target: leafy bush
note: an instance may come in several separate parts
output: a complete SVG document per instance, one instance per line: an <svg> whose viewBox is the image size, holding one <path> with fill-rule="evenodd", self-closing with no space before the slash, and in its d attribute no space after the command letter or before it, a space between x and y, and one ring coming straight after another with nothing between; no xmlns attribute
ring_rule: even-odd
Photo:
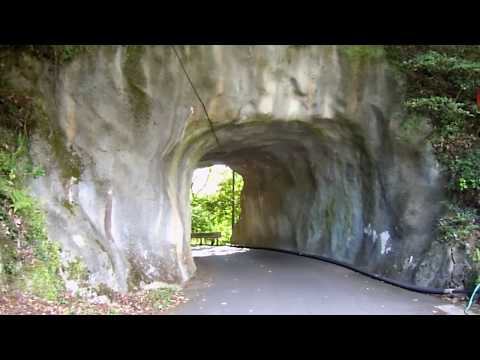
<svg viewBox="0 0 480 360"><path fill-rule="evenodd" d="M56 299L65 289L60 273L61 266L59 245L49 239L46 231L44 214L35 198L30 195L27 184L30 179L45 175L44 171L33 164L29 155L29 142L32 132L36 128L45 132L42 126L48 119L35 100L26 94L13 90L6 79L5 64L10 55L17 55L26 53L58 65L65 63L81 52L86 50L86 46L60 45L0 45L0 215L0 243L2 247L0 254L2 275L6 275L7 285L50 300ZM65 149L58 147L57 152L65 158Z"/></svg>
<svg viewBox="0 0 480 360"><path fill-rule="evenodd" d="M462 208L455 205L449 205L447 214L439 220L439 234L441 240L451 244L456 243L470 243L475 240L478 231L480 231L480 224L478 221L478 215L475 209Z"/></svg>
<svg viewBox="0 0 480 360"><path fill-rule="evenodd" d="M433 130L429 138L436 155L448 179L449 205L447 214L439 220L439 240L458 245L466 245L470 250L471 259L476 263L480 263L480 232L479 228L480 192L480 113L476 103L476 89L480 88L480 46L476 45L465 46L461 45L426 45L396 46L386 46L386 53L391 62L406 78L406 96L405 103L408 113L407 117L419 121L429 121ZM419 123L413 122L417 128Z"/></svg>
<svg viewBox="0 0 480 360"><path fill-rule="evenodd" d="M15 143L6 143L7 136L3 140L0 150L0 222L7 228L12 240L16 240L20 246L11 244L7 247L11 253L3 253L2 259L6 266L4 272L12 276L14 282L21 283L19 286L37 295L51 300L55 299L63 288L63 284L59 275L60 263L60 248L48 238L45 228L45 221L44 216L37 202L28 192L26 185L27 179L43 175L43 170L33 166L28 156L27 141L23 135L18 135ZM27 264L22 264L22 257L17 251L30 246L33 250L33 259ZM21 244L22 239L27 243Z"/></svg>
<svg viewBox="0 0 480 360"><path fill-rule="evenodd" d="M441 116L441 118L468 117L473 117L476 115L471 112L465 109L466 105L463 103L456 102L455 100L448 97L442 96L433 96L426 98L416 98L408 100L406 103L407 108L418 112L422 112L434 116Z"/></svg>
<svg viewBox="0 0 480 360"><path fill-rule="evenodd" d="M444 75L449 74L468 76L476 74L480 75L480 62L468 60L464 58L456 56L451 56L447 54L436 51L426 51L428 52L418 54L415 58L405 62L405 64L413 69L413 70L433 73L438 74L440 73Z"/></svg>
<svg viewBox="0 0 480 360"><path fill-rule="evenodd" d="M451 98L443 96L432 96L426 98L420 97L407 100L405 104L408 110L416 114L421 114L429 117L434 121L436 121L436 132L438 136L451 137L464 130L466 119L475 117L475 114L467 110L465 104L457 102Z"/></svg>
<svg viewBox="0 0 480 360"><path fill-rule="evenodd" d="M453 183L450 185L456 189L462 191L471 190L480 190L480 149L476 149L465 153L466 154L462 157L454 159L450 164L450 169L452 172Z"/></svg>
<svg viewBox="0 0 480 360"><path fill-rule="evenodd" d="M71 261L68 262L64 269L68 279L70 280L74 280L78 282L85 282L88 280L89 274L88 269L85 265L81 260L81 259L77 257Z"/></svg>
<svg viewBox="0 0 480 360"><path fill-rule="evenodd" d="M47 60L59 65L71 61L78 55L88 50L92 45L0 45L0 50L11 50L28 53L38 58L43 60Z"/></svg>
<svg viewBox="0 0 480 360"><path fill-rule="evenodd" d="M387 56L407 77L407 97L405 103L410 117L422 116L430 120L433 130L431 141L439 159L446 167L449 174L456 180L457 187L449 187L453 191L462 191L466 189L477 189L475 178L477 174L474 168L477 163L477 151L471 151L480 147L478 135L480 128L480 114L475 101L475 89L480 87L480 46L386 46Z"/></svg>
<svg viewBox="0 0 480 360"><path fill-rule="evenodd" d="M42 262L27 270L24 286L24 290L33 294L41 298L53 301L57 300L65 288L62 280L59 276L54 265L47 262Z"/></svg>

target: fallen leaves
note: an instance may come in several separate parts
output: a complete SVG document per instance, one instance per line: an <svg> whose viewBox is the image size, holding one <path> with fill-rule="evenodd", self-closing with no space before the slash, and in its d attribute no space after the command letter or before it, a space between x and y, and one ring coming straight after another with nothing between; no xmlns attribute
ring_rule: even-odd
<svg viewBox="0 0 480 360"><path fill-rule="evenodd" d="M4 290L0 293L0 314L5 315L159 315L189 300L179 291L167 292L161 300L151 298L151 292L141 292L133 294L126 294L114 293L109 303L96 304L89 302L84 299L66 294L57 301L47 301L27 293L17 292L8 292Z"/></svg>

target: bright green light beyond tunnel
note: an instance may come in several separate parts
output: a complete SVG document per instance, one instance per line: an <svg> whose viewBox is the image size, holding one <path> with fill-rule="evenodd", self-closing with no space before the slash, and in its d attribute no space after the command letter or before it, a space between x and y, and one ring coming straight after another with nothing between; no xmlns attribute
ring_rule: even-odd
<svg viewBox="0 0 480 360"><path fill-rule="evenodd" d="M224 165L215 165L210 167L196 169L193 175L191 191L190 195L192 214L192 234L205 233L222 233L217 242L210 239L192 238L192 245L211 244L225 245L230 243L232 234L232 224L236 223L240 217L241 208L240 203L240 198L243 187L243 179L241 175L237 173L233 177L233 170Z"/></svg>

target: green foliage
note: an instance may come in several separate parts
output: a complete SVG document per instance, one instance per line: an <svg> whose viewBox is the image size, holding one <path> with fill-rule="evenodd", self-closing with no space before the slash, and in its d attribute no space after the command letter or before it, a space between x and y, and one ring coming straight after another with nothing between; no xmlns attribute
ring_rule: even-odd
<svg viewBox="0 0 480 360"><path fill-rule="evenodd" d="M38 296L53 300L63 291L63 283L59 273L60 267L60 249L55 243L49 240L46 232L44 215L37 201L29 194L27 183L30 179L45 175L44 171L33 164L29 155L29 140L33 129L44 123L43 115L34 99L25 94L14 91L3 80L3 71L0 76L3 85L0 91L0 224L7 235L2 242L1 260L3 265L2 272L7 275L7 283L11 286L30 292ZM36 52L36 56L46 49L35 46L12 46L2 45L0 50L4 50ZM60 60L67 61L69 56L73 56L73 49L66 47Z"/></svg>
<svg viewBox="0 0 480 360"><path fill-rule="evenodd" d="M48 239L45 228L45 221L44 216L37 202L28 192L26 188L26 180L43 174L42 170L32 165L28 155L26 138L22 135L18 135L16 144L8 143L3 143L0 152L0 222L9 229L9 233L14 235L11 240L15 238L20 239L23 232L28 246L33 249L33 259L31 263L26 265L22 275L20 273L21 267L21 259L12 243L7 246L9 253L3 252L2 257L3 262L7 265L3 271L12 276L17 283L23 283L20 286L36 295L51 300L55 298L63 288L63 284L59 275L60 261L60 251L57 245ZM13 223L21 223L21 228Z"/></svg>
<svg viewBox="0 0 480 360"><path fill-rule="evenodd" d="M433 129L430 139L439 160L445 168L447 176L451 179L449 188L453 197L459 196L466 201L465 205L476 208L480 206L480 193L470 192L468 198L462 195L466 190L475 191L479 190L477 167L479 163L479 155L477 150L480 146L478 135L480 131L480 113L475 102L475 89L480 87L480 46L386 46L387 57L403 72L407 79L406 99L405 104L408 111L408 117L419 119L429 119Z"/></svg>
<svg viewBox="0 0 480 360"><path fill-rule="evenodd" d="M453 138L458 134L465 130L466 123L469 118L473 118L479 113L475 110L468 110L465 103L457 102L453 99L445 96L432 96L430 97L418 97L407 100L405 104L410 113L424 115L435 121L435 132L437 137L444 137Z"/></svg>
<svg viewBox="0 0 480 360"><path fill-rule="evenodd" d="M474 253L473 257L472 257L475 262L480 263L480 249L478 248L476 248L474 252Z"/></svg>
<svg viewBox="0 0 480 360"><path fill-rule="evenodd" d="M456 56L451 56L447 54L434 51L429 51L427 52L418 54L415 58L405 62L405 65L415 71L422 72L426 75L447 77L451 80L455 81L457 86L459 85L463 90L472 89L473 85L478 84L478 78L480 74L480 62L476 61L468 60L464 58ZM468 81L473 80L473 82Z"/></svg>
<svg viewBox="0 0 480 360"><path fill-rule="evenodd" d="M54 265L46 262L42 262L27 271L25 284L23 289L41 298L53 301L58 299L60 294L63 292L64 288L62 280L59 276Z"/></svg>
<svg viewBox="0 0 480 360"><path fill-rule="evenodd" d="M163 310L169 307L173 302L172 296L178 291L167 287L166 288L162 288L148 291L146 294L146 299L155 309L159 310Z"/></svg>
<svg viewBox="0 0 480 360"><path fill-rule="evenodd" d="M76 56L89 50L92 45L0 45L0 50L11 50L15 51L28 53L41 60L46 60L54 63L60 65L67 63L73 60Z"/></svg>
<svg viewBox="0 0 480 360"><path fill-rule="evenodd" d="M25 142L24 146L17 148L24 153L28 153L28 139L34 130L38 129L39 134L46 139L55 158L58 163L63 179L68 181L72 178L79 179L81 175L83 168L80 158L73 150L66 147L65 143L64 134L58 125L49 122L45 113L38 102L29 97L15 92L10 89L4 89L4 91L0 91L0 122L1 136L8 131L14 134L22 134L21 139ZM18 154L7 164L4 159L0 159L8 168L12 167L20 160L25 158ZM43 171L35 166L25 175L35 177L43 175ZM14 146L7 141L4 146ZM32 165L28 161L26 165Z"/></svg>
<svg viewBox="0 0 480 360"><path fill-rule="evenodd" d="M474 117L475 114L465 109L466 105L464 103L460 103L451 98L443 96L433 96L426 98L417 98L409 99L406 103L407 108L416 112L425 113L432 116L441 116L441 120L446 117L446 118L461 117L459 118L470 117Z"/></svg>
<svg viewBox="0 0 480 360"><path fill-rule="evenodd" d="M222 232L222 237L219 243L229 243L232 235L231 229L232 223L232 189L233 177L229 176L226 180L219 184L218 191L212 195L202 196L191 193L192 222L192 232ZM235 192L234 196L235 202L235 223L239 219L241 210L240 203L240 197L243 187L243 178L237 173L235 176Z"/></svg>
<svg viewBox="0 0 480 360"><path fill-rule="evenodd" d="M471 103L474 97L475 90L480 84L480 46L386 46L387 57L395 67L407 76L407 94L410 98L436 96L447 96L457 101L461 99L467 102Z"/></svg>
<svg viewBox="0 0 480 360"><path fill-rule="evenodd" d="M475 92L480 86L480 45L466 45L412 45L410 46L386 46L386 55L395 68L401 72L406 79L405 102L408 119L415 119L414 127L419 127L419 121L429 121L432 129L429 139L448 180L449 206L446 215L439 220L438 239L451 244L464 245L470 250L473 262L480 263L480 216L480 113L477 107Z"/></svg>
<svg viewBox="0 0 480 360"><path fill-rule="evenodd" d="M439 232L440 240L452 244L462 244L469 243L475 240L476 232L480 231L480 225L478 221L478 212L474 209L464 208L458 207L460 206L450 204L448 207L448 211L446 215L439 220ZM477 248L475 252L479 251Z"/></svg>
<svg viewBox="0 0 480 360"><path fill-rule="evenodd" d="M450 162L449 167L452 174L452 180L449 186L455 190L463 191L473 190L477 191L480 190L480 148L467 152L461 157L455 159Z"/></svg>
<svg viewBox="0 0 480 360"><path fill-rule="evenodd" d="M65 145L64 135L58 127L53 127L48 129L41 129L42 135L46 136L54 156L60 168L62 177L65 180L69 180L73 178L77 180L80 179L83 170L83 166L80 157L72 150Z"/></svg>
<svg viewBox="0 0 480 360"><path fill-rule="evenodd" d="M0 277L2 281L7 280L9 278L18 274L21 269L21 267L18 262L18 258L15 246L9 239L2 234L0 234ZM0 214L0 224L4 219L3 214Z"/></svg>
<svg viewBox="0 0 480 360"><path fill-rule="evenodd" d="M340 51L346 54L351 60L356 61L360 61L375 60L381 58L384 54L384 50L382 46L376 45L345 45L340 47Z"/></svg>
<svg viewBox="0 0 480 360"><path fill-rule="evenodd" d="M457 204L449 204L447 213L439 220L438 227L438 240L453 247L461 247L466 249L466 254L470 257L472 268L465 271L465 286L467 290L473 290L474 285L479 282L480 278L479 272L480 268L480 247L478 241L480 234L480 217L478 211L475 209L462 207Z"/></svg>
<svg viewBox="0 0 480 360"><path fill-rule="evenodd" d="M75 215L75 207L74 203L71 202L66 199L65 198L62 202L62 206L67 210L68 210L71 215Z"/></svg>
<svg viewBox="0 0 480 360"><path fill-rule="evenodd" d="M31 97L17 93L8 88L4 83L0 88L0 126L6 129L22 133L27 137L36 124L36 107ZM2 74L0 74L0 84L2 81Z"/></svg>
<svg viewBox="0 0 480 360"><path fill-rule="evenodd" d="M59 125L54 122L50 122L39 100L13 90L5 79L6 68L2 68L3 63L0 63L0 82L2 84L0 91L0 128L10 130L16 134L23 134L24 138L28 139L34 130L47 141L55 158L58 163L63 179L69 182L71 178L79 179L82 171L82 164L79 156L71 149L66 147L64 134ZM0 45L0 50L5 50L17 52L20 54L27 53L44 60L53 62L58 65L71 61L74 57L83 52L88 50L90 46L74 45Z"/></svg>
<svg viewBox="0 0 480 360"><path fill-rule="evenodd" d="M23 215L29 215L35 212L35 204L33 199L25 192L24 188L26 179L31 178L35 178L44 174L43 170L37 167L33 166L27 155L27 150L26 139L21 135L19 135L15 146L11 144L3 144L3 149L0 149L0 197L9 201L14 212Z"/></svg>
<svg viewBox="0 0 480 360"><path fill-rule="evenodd" d="M406 141L410 141L414 139L418 135L423 133L423 129L425 125L424 117L420 115L416 114L411 114L405 118L402 122L400 127L401 131L399 135L402 140Z"/></svg>
<svg viewBox="0 0 480 360"><path fill-rule="evenodd" d="M72 261L68 262L67 266L65 267L65 271L69 280L74 280L80 282L89 280L88 279L88 270L85 265L81 260L80 258L77 258Z"/></svg>

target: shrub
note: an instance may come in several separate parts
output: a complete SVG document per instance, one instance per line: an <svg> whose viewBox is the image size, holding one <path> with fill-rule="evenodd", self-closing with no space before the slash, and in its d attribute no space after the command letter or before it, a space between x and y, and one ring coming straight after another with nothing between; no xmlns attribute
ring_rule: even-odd
<svg viewBox="0 0 480 360"><path fill-rule="evenodd" d="M476 239L477 233L480 229L480 225L477 211L474 209L464 208L450 204L446 215L439 220L439 236L440 240L451 244L466 243L473 243Z"/></svg>

